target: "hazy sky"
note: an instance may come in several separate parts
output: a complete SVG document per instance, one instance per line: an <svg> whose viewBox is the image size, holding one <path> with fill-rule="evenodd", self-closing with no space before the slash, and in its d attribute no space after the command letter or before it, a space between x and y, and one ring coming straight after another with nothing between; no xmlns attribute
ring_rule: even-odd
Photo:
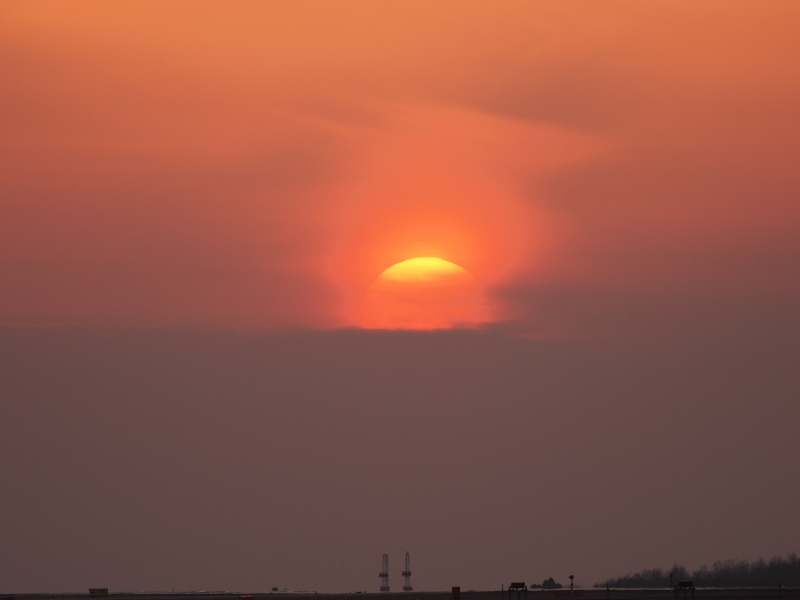
<svg viewBox="0 0 800 600"><path fill-rule="evenodd" d="M0 592L85 590L257 589L377 590L381 553L389 552L395 590L405 550L412 552L415 589L484 588L574 574L581 585L641 568L798 552L800 301L800 5L796 2L371 2L0 2L0 466ZM413 332L361 331L361 305L371 283L389 266L421 255L439 257L468 269L486 289L492 322L482 330Z"/></svg>

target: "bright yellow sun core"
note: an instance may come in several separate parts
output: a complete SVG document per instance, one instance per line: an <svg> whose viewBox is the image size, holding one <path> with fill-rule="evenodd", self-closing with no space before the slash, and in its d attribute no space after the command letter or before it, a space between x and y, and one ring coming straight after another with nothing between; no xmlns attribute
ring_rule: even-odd
<svg viewBox="0 0 800 600"><path fill-rule="evenodd" d="M375 329L435 329L472 326L485 320L486 311L481 289L474 277L465 269L454 263L435 257L419 257L400 262L385 270L375 281L370 288L365 299L363 318L363 327Z"/></svg>

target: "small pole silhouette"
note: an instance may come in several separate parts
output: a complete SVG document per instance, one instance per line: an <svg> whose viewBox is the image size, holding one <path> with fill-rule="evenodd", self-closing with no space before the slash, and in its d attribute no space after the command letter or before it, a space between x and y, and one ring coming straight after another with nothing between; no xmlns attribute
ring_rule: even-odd
<svg viewBox="0 0 800 600"><path fill-rule="evenodd" d="M572 600L573 596L573 585L574 575L570 575L569 577L570 581L570 597Z"/></svg>

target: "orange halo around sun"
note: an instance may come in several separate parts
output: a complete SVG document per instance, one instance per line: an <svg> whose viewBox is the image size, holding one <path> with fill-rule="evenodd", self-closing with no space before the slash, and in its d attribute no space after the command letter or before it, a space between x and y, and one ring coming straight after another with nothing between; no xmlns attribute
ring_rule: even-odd
<svg viewBox="0 0 800 600"><path fill-rule="evenodd" d="M486 309L481 288L475 278L465 269L454 263L434 257L419 257L400 262L385 270L370 287L365 299L363 315L363 327L371 329L420 329L424 330L474 326L487 320Z"/></svg>

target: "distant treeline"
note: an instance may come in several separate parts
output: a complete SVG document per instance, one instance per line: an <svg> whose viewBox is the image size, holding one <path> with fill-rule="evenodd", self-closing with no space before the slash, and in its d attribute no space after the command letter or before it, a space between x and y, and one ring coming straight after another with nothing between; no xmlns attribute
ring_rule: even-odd
<svg viewBox="0 0 800 600"><path fill-rule="evenodd" d="M673 573L673 581L676 586L681 581L693 581L694 587L776 587L780 585L792 587L800 587L800 559L793 553L784 558L775 556L768 561L762 559L751 563L744 560L735 560L717 561L710 568L705 565L690 573L685 567L677 564L665 571L659 568L648 569L621 577L609 579L601 583L595 584L595 587L630 588L670 588L670 573Z"/></svg>
<svg viewBox="0 0 800 600"><path fill-rule="evenodd" d="M555 582L554 578L550 577L542 582L542 584L535 584L529 585L530 589L541 589L546 590L559 589L563 587L562 584Z"/></svg>

